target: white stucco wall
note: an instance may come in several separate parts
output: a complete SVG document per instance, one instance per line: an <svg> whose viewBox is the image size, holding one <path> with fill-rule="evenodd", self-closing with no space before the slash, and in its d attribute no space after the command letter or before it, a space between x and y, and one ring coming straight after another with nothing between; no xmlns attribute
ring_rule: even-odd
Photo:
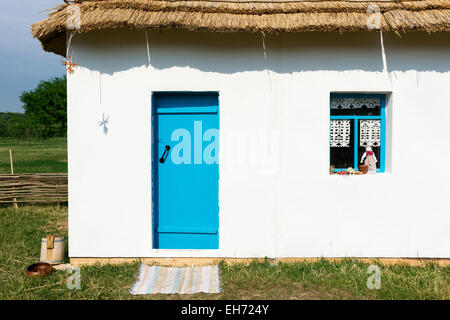
<svg viewBox="0 0 450 320"><path fill-rule="evenodd" d="M74 62L80 65L68 79L69 201L69 256L74 257L318 257L450 257L450 208L448 204L450 174L447 165L450 161L450 41L448 34L408 34L400 38L384 34L387 72L383 72L379 33L327 34L311 33L270 36L266 38L266 64L261 34L211 34L180 31L148 32L149 57L144 32L114 31L75 36L69 49ZM151 185L151 91L218 91L220 96L220 119L221 141L219 194L220 216L220 250L152 250ZM343 177L329 174L329 92L371 92L388 94L386 174ZM103 114L109 118L108 133L104 134L99 124ZM251 155L242 158L247 140ZM231 138L241 134L238 145ZM239 154L241 161L232 161Z"/></svg>

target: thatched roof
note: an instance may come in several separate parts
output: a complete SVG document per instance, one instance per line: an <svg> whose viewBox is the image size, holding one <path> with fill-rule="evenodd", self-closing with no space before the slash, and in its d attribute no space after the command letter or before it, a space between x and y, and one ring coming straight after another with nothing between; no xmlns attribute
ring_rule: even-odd
<svg viewBox="0 0 450 320"><path fill-rule="evenodd" d="M378 20L382 31L393 31L397 33L417 30L429 32L450 31L450 0L381 0L375 1L353 0L202 0L190 1L168 0L80 0L70 1L65 0L66 4L59 5L46 19L32 25L33 36L40 40L44 49L65 56L67 23L69 14L76 12L72 6L77 6L81 11L80 28L72 30L81 33L98 30L126 27L142 29L181 28L192 30L202 30L216 32L231 32L238 31L259 32L336 31L340 32L369 30L367 23L369 18L374 22Z"/></svg>

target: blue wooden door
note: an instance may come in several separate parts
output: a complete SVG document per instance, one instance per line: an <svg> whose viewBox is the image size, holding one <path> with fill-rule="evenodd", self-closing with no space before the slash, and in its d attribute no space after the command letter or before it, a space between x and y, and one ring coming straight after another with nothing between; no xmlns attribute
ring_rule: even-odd
<svg viewBox="0 0 450 320"><path fill-rule="evenodd" d="M219 110L217 93L155 93L153 97L154 112L154 138L153 143L154 165L157 169L155 175L156 188L154 196L155 248L168 249L218 249L218 235L219 219L218 194Z"/></svg>

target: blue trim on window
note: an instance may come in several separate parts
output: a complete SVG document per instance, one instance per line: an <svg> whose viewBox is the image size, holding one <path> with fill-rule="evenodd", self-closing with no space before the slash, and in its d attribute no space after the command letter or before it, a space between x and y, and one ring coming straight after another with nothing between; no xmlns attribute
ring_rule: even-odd
<svg viewBox="0 0 450 320"><path fill-rule="evenodd" d="M380 133L380 159L378 159L380 166L377 170L378 173L386 172L385 171L386 138L386 96L383 94L364 94L342 93L330 93L330 102L329 109L331 114L331 99L336 98L380 98L380 115L376 116L332 116L330 113L330 120L346 119L350 120L354 120L354 169L358 171L359 159L358 150L359 146L358 142L359 134L358 125L359 127L359 120L370 119L381 120ZM338 168L334 169L334 173L345 170L348 168Z"/></svg>
<svg viewBox="0 0 450 320"><path fill-rule="evenodd" d="M386 98L384 95L381 99L381 118L380 139L381 143L380 154L380 160L379 158L380 164L380 168L376 170L378 171L376 172L385 172L385 163L386 143L386 115L385 102Z"/></svg>
<svg viewBox="0 0 450 320"><path fill-rule="evenodd" d="M358 151L359 147L358 143L359 131L358 129L359 123L358 119L355 119L354 122L354 166L355 170L359 170L359 153Z"/></svg>
<svg viewBox="0 0 450 320"><path fill-rule="evenodd" d="M379 119L383 116L382 115L374 116L350 116L352 115L347 116L343 115L344 116L334 116L330 115L330 119L332 120L337 119L345 119L352 120L350 119L358 120L363 119L361 120L368 119Z"/></svg>
<svg viewBox="0 0 450 320"><path fill-rule="evenodd" d="M385 97L385 94L375 94L357 93L330 93L330 100L333 98L380 98L382 101Z"/></svg>
<svg viewBox="0 0 450 320"><path fill-rule="evenodd" d="M157 114L182 114L187 113L185 114L193 113L197 114L202 113L217 113L218 109L217 107L175 107L171 108L157 108Z"/></svg>

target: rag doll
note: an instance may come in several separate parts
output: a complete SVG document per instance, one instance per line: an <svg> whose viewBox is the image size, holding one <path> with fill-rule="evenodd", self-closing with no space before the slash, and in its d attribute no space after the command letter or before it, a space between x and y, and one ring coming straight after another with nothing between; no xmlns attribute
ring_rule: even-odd
<svg viewBox="0 0 450 320"><path fill-rule="evenodd" d="M375 155L370 146L369 146L365 148L367 149L366 150L362 156L360 162L363 163L368 166L368 173L376 173L376 167L377 159Z"/></svg>

